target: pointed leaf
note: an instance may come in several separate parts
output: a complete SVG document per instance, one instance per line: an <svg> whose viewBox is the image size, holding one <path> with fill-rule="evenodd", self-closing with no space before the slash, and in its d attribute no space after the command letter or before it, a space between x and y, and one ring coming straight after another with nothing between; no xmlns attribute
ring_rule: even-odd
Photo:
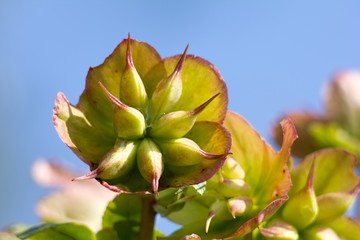
<svg viewBox="0 0 360 240"><path fill-rule="evenodd" d="M360 224L359 220L355 220L345 216L343 216L329 223L330 227L334 230L341 239L352 240L358 240L358 236L360 236Z"/></svg>
<svg viewBox="0 0 360 240"><path fill-rule="evenodd" d="M108 121L112 121L112 111L113 107L111 103L108 102L98 85L98 81L102 82L107 89L116 97L119 98L120 90L120 82L126 63L126 59L127 39L119 44L108 58L100 65L94 68L90 68L86 80L86 87L85 91L88 97L87 101L104 116ZM148 44L131 39L131 48L134 65L138 73L141 78L148 73L150 69L161 62L161 58L155 49Z"/></svg>
<svg viewBox="0 0 360 240"><path fill-rule="evenodd" d="M325 193L351 191L359 182L359 177L355 175L354 170L357 163L357 159L353 154L341 149L324 149L315 152L305 157L305 158L292 172L293 187L291 190L291 195L296 192L306 184L306 177L310 170L312 164L314 161L314 187L316 195L319 196Z"/></svg>
<svg viewBox="0 0 360 240"><path fill-rule="evenodd" d="M314 164L313 164L309 173L308 176L307 182L303 189L293 195L287 202L284 207L282 211L282 216L284 220L285 220L300 230L303 229L312 223L318 215L319 211L319 207L314 190L314 182L313 184L314 176Z"/></svg>
<svg viewBox="0 0 360 240"><path fill-rule="evenodd" d="M316 219L316 224L322 224L330 222L343 215L346 213L354 202L360 191L360 182L355 188L350 191L346 192L337 192L327 193L320 196L317 199L319 207L319 213Z"/></svg>
<svg viewBox="0 0 360 240"><path fill-rule="evenodd" d="M204 120L209 121L222 122L224 119L226 114L228 101L228 95L225 83L216 67L205 59L191 55L187 55L181 75L183 86L183 91L181 97L174 110L190 110L194 109L209 99L216 94L220 93L220 95L209 104L198 116L197 121L202 121ZM179 60L180 56L176 56L164 59L164 65L169 75L173 70Z"/></svg>

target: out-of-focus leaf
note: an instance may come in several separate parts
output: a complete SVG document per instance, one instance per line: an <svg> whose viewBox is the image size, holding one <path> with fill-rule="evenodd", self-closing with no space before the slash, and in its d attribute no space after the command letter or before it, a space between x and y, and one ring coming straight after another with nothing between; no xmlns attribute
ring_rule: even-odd
<svg viewBox="0 0 360 240"><path fill-rule="evenodd" d="M337 234L341 239L352 240L358 240L358 239L360 235L360 222L357 220L355 220L345 216L343 216L333 221L329 224L330 226Z"/></svg>
<svg viewBox="0 0 360 240"><path fill-rule="evenodd" d="M108 228L104 228L106 229L102 229L96 233L96 239L99 240L114 240L118 239L118 237L117 233L114 229Z"/></svg>
<svg viewBox="0 0 360 240"><path fill-rule="evenodd" d="M114 234L115 230L118 239L138 240L140 230L142 199L143 196L139 195L119 194L113 201L109 203L107 208L104 213L103 218L103 229L112 229L112 232L102 233L104 235L109 236L110 234ZM157 236L161 236L163 235L159 230L154 229L154 233L153 237L155 240Z"/></svg>
<svg viewBox="0 0 360 240"><path fill-rule="evenodd" d="M85 240L96 240L96 237L94 233L84 225L73 223L64 223L62 224L46 224L31 228L19 234L18 236L20 239L41 240Z"/></svg>
<svg viewBox="0 0 360 240"><path fill-rule="evenodd" d="M330 123L326 124L322 123L312 123L309 128L309 133L313 138L316 142L318 147L321 148L332 147L343 148L355 154L360 158L360 140L352 136L344 129L340 125L336 123Z"/></svg>
<svg viewBox="0 0 360 240"><path fill-rule="evenodd" d="M300 113L294 112L296 113L289 113L280 119L288 118L292 120L296 128L297 133L299 138L294 143L292 147L291 151L294 156L303 157L310 153L319 149L319 147L316 141L310 134L309 129L311 125L315 122L326 122L323 118L313 113L305 112L298 112ZM282 128L277 123L273 128L272 133L275 140L278 145L281 146L283 138Z"/></svg>
<svg viewBox="0 0 360 240"><path fill-rule="evenodd" d="M3 240L18 240L17 234L18 234L25 231L25 230L29 229L29 227L28 225L18 224L13 224L15 225L11 225L5 228L0 230L0 239Z"/></svg>
<svg viewBox="0 0 360 240"><path fill-rule="evenodd" d="M357 158L353 154L341 149L330 148L317 151L307 156L292 172L293 187L291 190L290 194L297 192L306 184L308 174L314 161L314 189L317 196L328 193L349 191L355 188L355 187L359 182L359 177L355 175L354 169L357 163Z"/></svg>

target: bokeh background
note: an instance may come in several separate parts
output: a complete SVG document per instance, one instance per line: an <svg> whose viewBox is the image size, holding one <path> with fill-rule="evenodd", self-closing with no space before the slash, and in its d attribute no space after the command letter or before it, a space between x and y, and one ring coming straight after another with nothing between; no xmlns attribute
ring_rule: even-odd
<svg viewBox="0 0 360 240"><path fill-rule="evenodd" d="M15 223L37 224L38 220L34 211L35 203L52 190L37 186L31 176L31 166L36 159L49 158L80 171L87 171L86 166L61 142L52 125L52 110L55 97L58 91L63 91L72 103L76 103L84 87L88 67L101 64L123 38L130 32L133 38L147 42L156 48L162 56L171 56L182 52L186 44L190 44L189 52L207 59L217 66L228 85L230 101L229 108L242 114L267 140L271 141L270 129L274 124L278 124L280 116L289 110L308 109L320 112L322 108L321 88L337 72L350 69L360 69L360 1L317 0L285 1L213 1L209 0L157 1L102 1L0 0L0 228ZM171 232L174 226L160 219L157 226L165 232Z"/></svg>

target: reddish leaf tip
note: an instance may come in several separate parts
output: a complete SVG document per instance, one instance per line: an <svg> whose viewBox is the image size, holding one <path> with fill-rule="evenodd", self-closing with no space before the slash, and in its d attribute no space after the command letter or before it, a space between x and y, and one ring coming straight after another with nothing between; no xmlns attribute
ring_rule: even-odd
<svg viewBox="0 0 360 240"><path fill-rule="evenodd" d="M172 75L175 75L180 73L183 67L185 60L187 51L189 47L189 44L188 44L185 49L180 59L177 64L177 66L176 66L174 71Z"/></svg>
<svg viewBox="0 0 360 240"><path fill-rule="evenodd" d="M191 111L190 114L193 115L191 116L196 115L203 111L216 97L220 95L220 93L218 93L216 94L202 104L196 108Z"/></svg>
<svg viewBox="0 0 360 240"><path fill-rule="evenodd" d="M308 190L313 191L314 191L314 179L315 165L315 161L312 161L311 167L310 170L307 181L307 186Z"/></svg>
<svg viewBox="0 0 360 240"><path fill-rule="evenodd" d="M124 109L128 108L128 106L123 103L107 90L107 89L103 84L102 82L98 81L98 83L101 87L110 101L116 106L119 108Z"/></svg>
<svg viewBox="0 0 360 240"><path fill-rule="evenodd" d="M94 170L85 175L72 179L72 181L77 181L84 180L93 179L97 177L100 173L101 172L97 169Z"/></svg>
<svg viewBox="0 0 360 240"><path fill-rule="evenodd" d="M132 59L131 43L130 33L129 32L127 42L126 57L126 62L127 66L132 67L130 68L134 67L133 58Z"/></svg>

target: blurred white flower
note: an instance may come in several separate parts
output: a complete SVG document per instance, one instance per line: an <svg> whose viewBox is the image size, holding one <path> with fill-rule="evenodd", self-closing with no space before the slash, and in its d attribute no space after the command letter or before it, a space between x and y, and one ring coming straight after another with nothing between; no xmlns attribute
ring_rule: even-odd
<svg viewBox="0 0 360 240"><path fill-rule="evenodd" d="M43 198L37 205L36 210L37 213L44 222L58 223L71 221L81 223L86 225L93 230L96 231L101 228L102 215L109 201L111 201L116 195L116 193L110 191L99 184L96 180L86 181L71 181L80 174L71 171L57 164L44 159L38 159L33 166L32 173L35 180L38 184L47 187L55 187L60 189Z"/></svg>
<svg viewBox="0 0 360 240"><path fill-rule="evenodd" d="M326 86L325 93L325 103L326 115L329 120L333 120L339 123L346 129L355 137L360 137L360 71L347 71L337 74L330 83Z"/></svg>

